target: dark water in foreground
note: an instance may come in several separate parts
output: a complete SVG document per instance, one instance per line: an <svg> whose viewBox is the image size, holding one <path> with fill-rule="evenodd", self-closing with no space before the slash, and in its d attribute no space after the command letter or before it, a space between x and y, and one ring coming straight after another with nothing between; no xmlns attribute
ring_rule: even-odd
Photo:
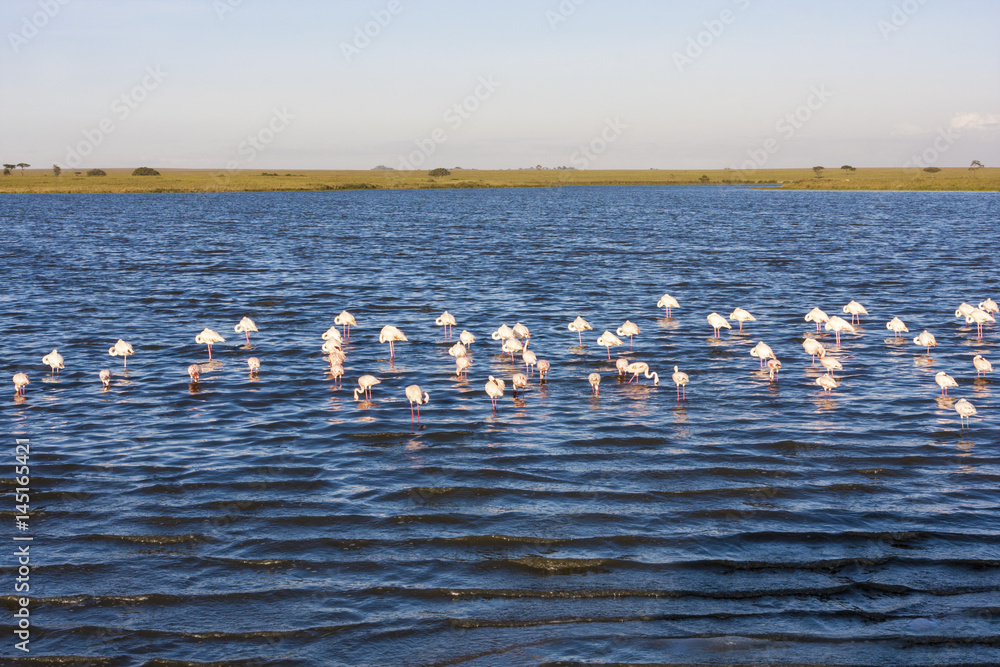
<svg viewBox="0 0 1000 667"><path fill-rule="evenodd" d="M0 234L8 279L0 304L3 421L3 597L14 610L13 433L31 440L31 655L38 664L486 665L568 663L947 665L1000 663L1000 441L997 376L975 380L974 353L1000 363L1000 330L990 325L983 341L952 314L960 303L1000 297L1000 196L962 193L798 193L715 188L648 187L248 195L12 196L0 200ZM814 305L835 314L853 298L872 313L837 351L842 386L824 398L800 342L813 328L801 318ZM488 334L518 320L532 328L532 349L553 364L547 385L533 379L523 399L506 393L494 417L482 383L517 371ZM624 384L594 339L629 318L642 328L629 359L645 361L662 376L661 386ZM318 338L345 307L356 315L343 390L332 390ZM446 308L477 337L469 381L457 380L436 316ZM748 332L713 340L704 316L740 306L757 315ZM759 339L768 343L785 365L773 384L748 352ZM403 387L415 382L431 395L413 429ZM384 323L407 333L393 364L376 336ZM206 326L226 335L211 365L193 337ZM350 390L363 372L379 376L372 403L354 402ZM678 405L669 376L675 363L691 375L687 402ZM106 350L120 337L136 346L126 374ZM964 396L980 411L963 433L951 402ZM594 325L581 350L566 325L579 313ZM67 369L55 379L39 359L55 347L65 356ZM261 327L249 348L232 327L246 314ZM15 399L9 377L19 369L31 376L26 399ZM897 315L910 326L909 338L896 344L884 323ZM654 304L665 291L682 302L669 321ZM960 382L945 400L932 377L941 369ZM939 340L929 356L911 341L925 327ZM200 386L190 388L185 368L196 361L205 368ZM18 656L7 619L0 656ZM599 398L592 397L586 376L596 370L604 377ZM108 366L115 374L111 389L103 392L96 372ZM263 360L258 382L246 373L251 354Z"/></svg>

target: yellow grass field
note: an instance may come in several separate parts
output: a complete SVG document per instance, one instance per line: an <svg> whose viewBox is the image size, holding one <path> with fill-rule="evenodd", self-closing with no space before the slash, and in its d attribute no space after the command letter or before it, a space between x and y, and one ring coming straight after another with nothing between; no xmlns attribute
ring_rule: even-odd
<svg viewBox="0 0 1000 667"><path fill-rule="evenodd" d="M745 172L730 170L612 170L605 171L541 170L453 170L449 176L429 177L428 172L283 170L265 172L245 170L231 172L212 170L160 169L161 176L131 176L131 169L106 169L107 176L87 176L85 171L64 170L58 178L49 170L33 169L15 170L8 176L0 176L0 193L159 193L305 191L375 189L555 187L573 185L738 184L780 185L783 189L810 190L901 190L1000 191L1000 168L951 168L932 174L916 168L858 168L855 172L828 167L818 179L812 169L780 169Z"/></svg>

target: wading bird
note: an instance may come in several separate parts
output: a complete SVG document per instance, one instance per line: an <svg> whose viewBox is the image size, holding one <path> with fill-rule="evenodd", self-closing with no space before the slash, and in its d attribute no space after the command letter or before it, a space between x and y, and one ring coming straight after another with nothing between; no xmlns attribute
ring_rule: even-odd
<svg viewBox="0 0 1000 667"><path fill-rule="evenodd" d="M780 361L775 358L772 358L767 361L767 367L769 374L769 380L774 381L779 372L782 365Z"/></svg>
<svg viewBox="0 0 1000 667"><path fill-rule="evenodd" d="M993 368L991 362L983 357L982 355L977 355L973 357L973 362L974 366L977 371L977 377L980 377L980 373L984 378L986 372L992 372Z"/></svg>
<svg viewBox="0 0 1000 667"><path fill-rule="evenodd" d="M357 326L356 320L352 314L345 310L334 318L334 325L343 326L343 337L349 339L351 326Z"/></svg>
<svg viewBox="0 0 1000 667"><path fill-rule="evenodd" d="M491 400L494 414L496 410L497 399L502 397L505 387L505 383L502 379L498 379L491 375L485 384L484 389L488 396Z"/></svg>
<svg viewBox="0 0 1000 667"><path fill-rule="evenodd" d="M49 366L52 372L58 374L59 369L64 369L64 358L60 355L56 349L42 357L42 363Z"/></svg>
<svg viewBox="0 0 1000 667"><path fill-rule="evenodd" d="M461 357L456 357L456 375L459 377L463 377L463 373L467 380L468 377L468 369L472 364L468 357L465 356Z"/></svg>
<svg viewBox="0 0 1000 667"><path fill-rule="evenodd" d="M927 348L927 354L929 355L930 347L937 345L935 337L929 331L925 330L922 333L913 339L914 344Z"/></svg>
<svg viewBox="0 0 1000 667"><path fill-rule="evenodd" d="M338 327L335 325L331 327L321 335L321 339L327 343L330 343L342 347L343 343L343 338Z"/></svg>
<svg viewBox="0 0 1000 667"><path fill-rule="evenodd" d="M192 383L198 383L202 370L200 364L192 364L187 367L187 372Z"/></svg>
<svg viewBox="0 0 1000 667"><path fill-rule="evenodd" d="M968 316L974 309L974 307L964 301L955 311L955 318L964 318Z"/></svg>
<svg viewBox="0 0 1000 667"><path fill-rule="evenodd" d="M721 334L721 328L731 329L731 326L726 319L717 313L713 312L707 316L707 320L714 330L714 338L720 338Z"/></svg>
<svg viewBox="0 0 1000 667"><path fill-rule="evenodd" d="M815 366L815 361L817 356L821 358L825 356L825 347L817 340L812 338L808 338L803 341L802 346L806 353L811 355L812 359L812 365Z"/></svg>
<svg viewBox="0 0 1000 667"><path fill-rule="evenodd" d="M530 343L531 334L528 327L519 322L513 326L512 331L513 336L519 339L523 344L524 348L527 348Z"/></svg>
<svg viewBox="0 0 1000 667"><path fill-rule="evenodd" d="M955 379L943 371L939 371L935 376L935 381L941 389L942 393L941 396L947 396L947 389L953 387L957 388L958 384Z"/></svg>
<svg viewBox="0 0 1000 667"><path fill-rule="evenodd" d="M623 341L610 332L606 330L596 341L598 345L606 347L608 351L608 360L610 361L610 348L624 345Z"/></svg>
<svg viewBox="0 0 1000 667"><path fill-rule="evenodd" d="M123 368L127 368L127 357L135 354L133 347L128 343L120 338L113 347L109 348L109 355L114 356L123 356Z"/></svg>
<svg viewBox="0 0 1000 667"><path fill-rule="evenodd" d="M838 347L840 344L840 335L843 330L850 333L856 333L855 327L839 316L832 316L829 321L825 323L824 328L828 331L834 331L836 335L836 343Z"/></svg>
<svg viewBox="0 0 1000 667"><path fill-rule="evenodd" d="M109 369L104 369L99 372L99 377L103 384L104 388L109 388L111 379L111 373Z"/></svg>
<svg viewBox="0 0 1000 667"><path fill-rule="evenodd" d="M450 341L452 328L456 323L455 317L445 310L440 317L436 318L435 323L438 326L444 326L444 331L445 339Z"/></svg>
<svg viewBox="0 0 1000 667"><path fill-rule="evenodd" d="M815 381L823 390L826 394L832 394L833 389L839 386L839 383L830 375L821 375Z"/></svg>
<svg viewBox="0 0 1000 667"><path fill-rule="evenodd" d="M456 357L463 357L467 355L467 351L465 346L461 341L457 342L449 348L448 353L451 356Z"/></svg>
<svg viewBox="0 0 1000 667"><path fill-rule="evenodd" d="M598 373L594 372L589 374L588 381L592 388L592 395L599 395L599 386L601 381L601 377Z"/></svg>
<svg viewBox="0 0 1000 667"><path fill-rule="evenodd" d="M909 331L904 322L897 317L895 317L886 324L887 329L894 332L894 338L902 338L901 334Z"/></svg>
<svg viewBox="0 0 1000 667"><path fill-rule="evenodd" d="M416 421L420 422L420 415L419 406L422 404L427 404L429 400L429 395L421 390L419 386L415 384L414 385L410 385L405 388L405 394L410 403L411 411L411 423L414 418L414 404L416 404Z"/></svg>
<svg viewBox="0 0 1000 667"><path fill-rule="evenodd" d="M987 322L995 322L995 318L989 313L981 309L977 308L971 311L966 317L966 323L971 324L975 323L977 326L977 339L983 339L983 324Z"/></svg>
<svg viewBox="0 0 1000 667"><path fill-rule="evenodd" d="M521 389L522 397L523 398L525 388L528 382L527 377L521 373L517 373L512 376L512 387L514 398L517 398L518 389Z"/></svg>
<svg viewBox="0 0 1000 667"><path fill-rule="evenodd" d="M632 350L633 338L634 335L638 335L640 331L639 327L629 320L626 320L621 327L616 330L617 336L628 336L630 340L630 351Z"/></svg>
<svg viewBox="0 0 1000 667"><path fill-rule="evenodd" d="M361 376L358 380L359 388L354 390L354 400L357 401L359 393L363 393L366 400L371 400L371 387L382 382L372 375L367 374Z"/></svg>
<svg viewBox="0 0 1000 667"><path fill-rule="evenodd" d="M631 383L632 379L636 381L637 385L640 384L639 379L640 372L648 379L653 377L655 386L659 384L659 378L657 372L650 372L648 364L644 362L633 362L627 366L626 371L634 375L627 383Z"/></svg>
<svg viewBox="0 0 1000 667"><path fill-rule="evenodd" d="M537 355L532 351L525 349L522 353L522 359L526 366L526 373L533 375L535 365L537 364Z"/></svg>
<svg viewBox="0 0 1000 667"><path fill-rule="evenodd" d="M832 375L833 370L843 370L843 366L837 359L827 356L823 356L820 360L821 365L827 370L827 374Z"/></svg>
<svg viewBox="0 0 1000 667"><path fill-rule="evenodd" d="M537 361L537 367L539 374L539 382L546 382L547 374L550 368L550 362L546 360L542 359Z"/></svg>
<svg viewBox="0 0 1000 667"><path fill-rule="evenodd" d="M476 340L475 336L468 331L463 329L459 337L461 343L467 347L470 347Z"/></svg>
<svg viewBox="0 0 1000 667"><path fill-rule="evenodd" d="M22 372L18 372L13 375L13 383L15 387L15 394L23 396L25 395L25 391L24 387L30 383L27 375Z"/></svg>
<svg viewBox="0 0 1000 667"><path fill-rule="evenodd" d="M582 348L582 331L587 330L592 330L592 326L584 319L580 316L577 316L575 320L568 325L568 330L578 333L579 343Z"/></svg>
<svg viewBox="0 0 1000 667"><path fill-rule="evenodd" d="M966 423L970 429L971 427L971 417L977 414L976 408L964 398L956 401L954 408L960 416L960 420L965 427Z"/></svg>
<svg viewBox="0 0 1000 667"><path fill-rule="evenodd" d="M623 376L626 374L629 363L628 359L622 358L618 358L616 361L616 368L618 376Z"/></svg>
<svg viewBox="0 0 1000 667"><path fill-rule="evenodd" d="M675 298L668 294L664 294L657 302L656 306L665 308L666 315L667 319L671 317L671 309L675 307L679 307L679 304Z"/></svg>
<svg viewBox="0 0 1000 667"><path fill-rule="evenodd" d="M397 328L391 325L387 325L382 328L379 337L379 342L382 343L388 342L390 347L390 359L394 359L394 342L403 341L407 341L408 340L404 334Z"/></svg>
<svg viewBox="0 0 1000 667"><path fill-rule="evenodd" d="M860 314L868 314L868 312L863 305L853 300L843 307L843 312L848 313L852 315L851 324L860 324Z"/></svg>
<svg viewBox="0 0 1000 667"><path fill-rule="evenodd" d="M208 349L209 361L212 361L212 345L216 343L225 342L225 339L219 334L213 330L206 328L194 338L197 344L206 344Z"/></svg>
<svg viewBox="0 0 1000 667"><path fill-rule="evenodd" d="M738 306L730 315L728 319L740 322L739 323L739 331L742 332L743 323L747 321L756 321L756 318L748 311Z"/></svg>
<svg viewBox="0 0 1000 667"><path fill-rule="evenodd" d="M247 345L250 343L249 336L249 331L258 332L258 328L252 319L248 317L243 317L239 323L234 328L235 333L245 333Z"/></svg>
<svg viewBox="0 0 1000 667"><path fill-rule="evenodd" d="M250 357L247 361L249 371L251 375L257 375L261 366L260 360L256 357Z"/></svg>
<svg viewBox="0 0 1000 667"><path fill-rule="evenodd" d="M510 354L511 361L513 361L513 356L515 352L523 352L524 348L523 344L516 338L512 337L505 339L502 343L501 349L502 353Z"/></svg>
<svg viewBox="0 0 1000 667"><path fill-rule="evenodd" d="M1000 313L1000 307L992 298L988 298L984 301L979 303L978 307L988 313L995 314Z"/></svg>
<svg viewBox="0 0 1000 667"><path fill-rule="evenodd" d="M815 322L816 326L816 332L819 333L821 323L827 323L831 318L822 310L818 308L814 308L806 314L804 318L806 322Z"/></svg>
<svg viewBox="0 0 1000 667"><path fill-rule="evenodd" d="M344 367L339 363L332 363L329 371L331 376L334 381L334 388L337 389L341 388L342 384L342 378L344 374Z"/></svg>
<svg viewBox="0 0 1000 667"><path fill-rule="evenodd" d="M765 361L770 358L774 358L775 356L772 349L762 341L759 341L757 345L750 350L750 355L760 359L760 369L763 370Z"/></svg>
<svg viewBox="0 0 1000 667"><path fill-rule="evenodd" d="M675 383L677 390L678 400L682 400L686 399L686 385L689 381L689 377L687 373L679 371L679 366L675 365L672 375L672 379Z"/></svg>

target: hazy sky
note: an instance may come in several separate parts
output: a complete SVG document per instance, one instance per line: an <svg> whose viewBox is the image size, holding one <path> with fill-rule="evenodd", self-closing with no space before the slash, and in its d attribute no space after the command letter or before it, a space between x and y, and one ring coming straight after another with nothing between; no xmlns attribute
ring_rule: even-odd
<svg viewBox="0 0 1000 667"><path fill-rule="evenodd" d="M36 166L288 169L366 169L376 166L499 168L565 165L591 169L854 166L968 166L972 159L1000 167L1000 3L995 0L712 0L707 2L634 0L380 0L376 1L262 0L2 0L0 66L5 103L0 160Z"/></svg>

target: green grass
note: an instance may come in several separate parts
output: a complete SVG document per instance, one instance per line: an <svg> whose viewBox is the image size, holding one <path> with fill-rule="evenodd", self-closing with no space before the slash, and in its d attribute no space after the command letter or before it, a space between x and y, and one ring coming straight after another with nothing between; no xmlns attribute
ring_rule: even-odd
<svg viewBox="0 0 1000 667"><path fill-rule="evenodd" d="M888 168L858 169L853 172L830 168L818 179L812 169L773 169L744 172L732 170L643 170L575 171L538 170L453 170L450 176L431 178L427 172L283 170L266 172L245 170L230 172L211 170L160 169L162 176L131 176L132 169L106 169L107 176L87 176L85 171L64 170L57 178L50 170L30 169L23 174L18 170L7 176L0 176L0 193L144 193L167 192L246 192L381 189L555 187L570 185L623 185L700 184L706 176L709 184L780 184L783 189L808 190L907 190L1000 191L1000 169L944 169L932 175L919 169Z"/></svg>

